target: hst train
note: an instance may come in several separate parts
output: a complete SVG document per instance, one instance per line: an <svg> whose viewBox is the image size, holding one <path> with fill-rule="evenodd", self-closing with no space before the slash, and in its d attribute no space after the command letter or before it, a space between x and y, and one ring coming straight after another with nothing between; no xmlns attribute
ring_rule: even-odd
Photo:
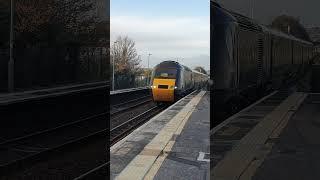
<svg viewBox="0 0 320 180"><path fill-rule="evenodd" d="M289 79L293 77L307 66L315 55L314 47L312 43L299 39L287 34L279 32L257 23L249 18L225 9L215 2L211 1L211 60L213 75L213 103L214 123L210 125L215 126L222 117L227 114L232 114L240 110L238 109L249 104L250 99L261 97L265 91L274 89L278 89Z"/></svg>
<svg viewBox="0 0 320 180"><path fill-rule="evenodd" d="M150 85L152 89L152 96L154 101L159 103L162 102L173 102L179 99L187 94L193 90L197 88L201 88L205 86L209 78L209 76L205 74L195 71L193 71L187 67L177 62L173 61L164 61L157 65L153 70L151 77Z"/></svg>

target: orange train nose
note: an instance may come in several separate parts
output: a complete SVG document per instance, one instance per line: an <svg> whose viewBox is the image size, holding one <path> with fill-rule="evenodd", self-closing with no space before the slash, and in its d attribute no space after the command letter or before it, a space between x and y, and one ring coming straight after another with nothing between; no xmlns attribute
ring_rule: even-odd
<svg viewBox="0 0 320 180"><path fill-rule="evenodd" d="M174 100L174 99L175 79L154 79L152 87L152 91L153 99L154 101L163 102L173 102Z"/></svg>

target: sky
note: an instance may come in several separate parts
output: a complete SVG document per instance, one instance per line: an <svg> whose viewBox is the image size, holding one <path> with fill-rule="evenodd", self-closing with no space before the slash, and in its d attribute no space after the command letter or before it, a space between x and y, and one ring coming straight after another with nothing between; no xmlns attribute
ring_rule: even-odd
<svg viewBox="0 0 320 180"><path fill-rule="evenodd" d="M296 17L300 19L300 21L305 27L309 27L320 26L320 13L319 9L320 5L320 0L215 0L219 3L222 4L225 8L230 9L237 12L247 16L251 16L251 7L253 7L253 18L264 24L271 24L272 20L279 15L283 14Z"/></svg>
<svg viewBox="0 0 320 180"><path fill-rule="evenodd" d="M127 36L135 41L137 50L142 59L141 66L147 67L148 54L151 53L150 60L150 68L165 60L175 60L191 68L198 66L202 66L209 71L210 63L210 9L209 0L138 0L134 1L130 0L110 0L110 14L111 44L116 40L117 36Z"/></svg>

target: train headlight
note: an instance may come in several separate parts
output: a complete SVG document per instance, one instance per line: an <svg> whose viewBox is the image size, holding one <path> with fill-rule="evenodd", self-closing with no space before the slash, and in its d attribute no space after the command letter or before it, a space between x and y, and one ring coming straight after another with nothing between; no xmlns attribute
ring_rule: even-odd
<svg viewBox="0 0 320 180"><path fill-rule="evenodd" d="M175 86L170 86L170 89L177 89L177 87Z"/></svg>
<svg viewBox="0 0 320 180"><path fill-rule="evenodd" d="M151 88L154 89L157 87L152 85Z"/></svg>

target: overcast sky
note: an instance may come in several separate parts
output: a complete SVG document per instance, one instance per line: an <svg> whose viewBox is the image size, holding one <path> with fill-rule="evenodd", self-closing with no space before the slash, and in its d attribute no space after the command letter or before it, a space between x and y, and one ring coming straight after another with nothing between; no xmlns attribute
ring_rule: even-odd
<svg viewBox="0 0 320 180"><path fill-rule="evenodd" d="M254 18L258 20L264 24L270 24L275 17L279 15L284 14L300 18L301 23L308 27L316 26L320 26L320 0L215 0L219 3L222 4L225 8L233 10L249 17L251 13L251 7L254 7L253 12Z"/></svg>
<svg viewBox="0 0 320 180"><path fill-rule="evenodd" d="M127 36L135 41L138 52L141 56L142 60L142 66L147 67L147 54L151 52L150 67L152 67L164 60L175 60L180 57L179 62L191 68L201 65L207 70L209 70L210 62L210 11L209 0L160 0L156 1L146 0L111 0L111 9L110 13L111 43L113 43L118 35Z"/></svg>

